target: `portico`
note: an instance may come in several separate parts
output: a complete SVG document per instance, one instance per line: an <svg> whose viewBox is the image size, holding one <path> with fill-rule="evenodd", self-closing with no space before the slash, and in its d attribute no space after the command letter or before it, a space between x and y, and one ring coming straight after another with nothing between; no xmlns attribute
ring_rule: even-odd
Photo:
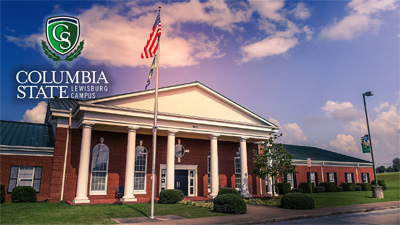
<svg viewBox="0 0 400 225"><path fill-rule="evenodd" d="M243 197L250 197L260 186L249 184L249 180L256 179L254 175L250 176L248 163L252 160L247 156L256 148L254 144L269 138L271 134L277 131L278 127L200 83L196 82L187 84L164 88L159 90L158 143L157 152L157 178L156 190L169 189L183 189L188 196L196 196L200 193L211 198L215 198L220 188L226 186L234 187L240 190ZM98 189L104 190L105 195L110 195L111 187L116 186L124 186L124 194L121 200L127 202L133 202L142 196L148 196L151 192L148 188L147 182L151 179L148 167L151 153L151 137L153 114L151 110L154 90L140 92L92 100L80 101L72 113L74 129L82 129L78 173L74 203L88 203L93 193L98 193ZM103 144L109 148L109 157L118 154L124 163L103 159L106 155L100 149ZM120 185L114 184L110 185L110 173L115 171L115 163L119 163L117 174ZM100 136L103 140L98 153L100 160L94 152ZM238 147L240 154L240 165L235 164L234 160ZM59 124L66 119L63 115L58 114ZM234 172L236 166L240 166L240 173ZM110 136L119 136L118 143ZM240 176L240 185L234 180ZM207 185L211 185L210 192L207 191Z"/></svg>

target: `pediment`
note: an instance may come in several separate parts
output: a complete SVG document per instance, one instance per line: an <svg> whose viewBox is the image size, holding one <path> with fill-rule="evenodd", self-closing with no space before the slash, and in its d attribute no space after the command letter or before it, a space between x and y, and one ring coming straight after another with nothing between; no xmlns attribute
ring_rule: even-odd
<svg viewBox="0 0 400 225"><path fill-rule="evenodd" d="M163 113L188 116L198 118L202 118L215 120L232 121L242 123L276 127L273 124L246 109L198 82L173 87L159 88L158 109L159 113ZM90 103L116 107L138 109L152 111L154 110L154 90L145 91L88 101Z"/></svg>

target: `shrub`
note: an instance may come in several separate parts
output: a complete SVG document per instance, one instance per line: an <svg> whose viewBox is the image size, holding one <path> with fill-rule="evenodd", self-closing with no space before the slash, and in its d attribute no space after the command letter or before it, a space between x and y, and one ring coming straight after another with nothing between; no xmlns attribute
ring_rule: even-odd
<svg viewBox="0 0 400 225"><path fill-rule="evenodd" d="M240 194L236 189L232 188L221 188L218 193L218 195L229 194L234 194L240 196Z"/></svg>
<svg viewBox="0 0 400 225"><path fill-rule="evenodd" d="M378 180L378 184L379 186L383 186L383 190L386 190L387 188L386 184L384 180ZM375 185L375 180L371 181L371 184L374 185Z"/></svg>
<svg viewBox="0 0 400 225"><path fill-rule="evenodd" d="M289 193L291 191L291 187L290 183L277 183L276 185L277 189L277 193L280 195L283 195Z"/></svg>
<svg viewBox="0 0 400 225"><path fill-rule="evenodd" d="M332 182L321 182L320 185L323 186L324 186L325 190L325 192L337 192L337 187L336 183Z"/></svg>
<svg viewBox="0 0 400 225"><path fill-rule="evenodd" d="M214 200L214 211L224 213L229 213L242 214L246 213L247 209L246 204L243 199L239 196L235 194L221 194L223 195L218 195Z"/></svg>
<svg viewBox="0 0 400 225"><path fill-rule="evenodd" d="M363 188L359 185L356 185L355 187L355 191L361 191L362 189Z"/></svg>
<svg viewBox="0 0 400 225"><path fill-rule="evenodd" d="M355 191L355 185L354 183L350 183L344 182L343 184L342 182L340 186L343 188L343 191Z"/></svg>
<svg viewBox="0 0 400 225"><path fill-rule="evenodd" d="M300 193L289 193L285 195L284 195L281 200L281 206L282 208L291 209L313 209L314 207L314 200L308 195L307 195Z"/></svg>
<svg viewBox="0 0 400 225"><path fill-rule="evenodd" d="M368 183L358 183L356 184L362 187L362 191L371 191L372 189L372 185Z"/></svg>
<svg viewBox="0 0 400 225"><path fill-rule="evenodd" d="M339 192L343 192L343 188L341 187L337 187L337 191Z"/></svg>
<svg viewBox="0 0 400 225"><path fill-rule="evenodd" d="M290 191L292 192L296 192L301 193L303 192L303 189L301 188L294 188Z"/></svg>
<svg viewBox="0 0 400 225"><path fill-rule="evenodd" d="M299 188L302 188L303 189L303 193L310 193L311 191L310 186L310 182L302 182L304 183L300 183ZM315 192L314 189L314 183L311 183L311 185L313 189L312 191Z"/></svg>
<svg viewBox="0 0 400 225"><path fill-rule="evenodd" d="M5 185L4 184L0 184L0 203L4 203L5 201Z"/></svg>
<svg viewBox="0 0 400 225"><path fill-rule="evenodd" d="M33 188L34 187L26 186L20 186L14 188L11 194L11 198L13 203L35 202L36 202L37 199L36 192Z"/></svg>
<svg viewBox="0 0 400 225"><path fill-rule="evenodd" d="M315 193L318 193L325 192L325 187L323 186L316 186L314 189Z"/></svg>
<svg viewBox="0 0 400 225"><path fill-rule="evenodd" d="M160 192L159 199L159 203L164 204L174 204L178 202L183 200L183 196L184 196L182 191L181 190L173 189L169 189L167 190L163 190Z"/></svg>

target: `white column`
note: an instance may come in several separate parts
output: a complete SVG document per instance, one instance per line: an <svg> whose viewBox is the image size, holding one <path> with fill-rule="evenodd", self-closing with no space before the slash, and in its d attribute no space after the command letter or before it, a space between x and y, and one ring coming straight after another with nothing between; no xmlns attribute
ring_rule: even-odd
<svg viewBox="0 0 400 225"><path fill-rule="evenodd" d="M88 197L88 188L89 170L90 154L91 138L92 126L95 124L83 124L82 134L81 147L79 167L77 183L76 198L72 201L77 204L82 203L89 203L90 201Z"/></svg>
<svg viewBox="0 0 400 225"><path fill-rule="evenodd" d="M248 181L249 177L248 176L247 154L247 151L246 140L249 138L243 137L241 138L240 139L240 150L241 170L241 195L244 197L249 197L253 196L249 193L249 188Z"/></svg>
<svg viewBox="0 0 400 225"><path fill-rule="evenodd" d="M134 195L134 178L135 156L136 134L136 130L140 128L136 126L129 126L128 129L127 153L126 158L126 167L125 178L124 195L122 199L121 200L125 202L132 202L137 201L137 200Z"/></svg>
<svg viewBox="0 0 400 225"><path fill-rule="evenodd" d="M209 196L209 197L214 198L218 195L219 187L219 180L218 161L218 143L217 139L219 135L215 134L212 134L211 137L210 145L211 153L211 192Z"/></svg>
<svg viewBox="0 0 400 225"><path fill-rule="evenodd" d="M267 195L273 196L272 195L272 178L269 176L265 177L268 179L266 179L267 183Z"/></svg>
<svg viewBox="0 0 400 225"><path fill-rule="evenodd" d="M175 130L169 130L168 133L167 152L167 162L166 181L166 189L174 189L175 176L175 134L179 131Z"/></svg>

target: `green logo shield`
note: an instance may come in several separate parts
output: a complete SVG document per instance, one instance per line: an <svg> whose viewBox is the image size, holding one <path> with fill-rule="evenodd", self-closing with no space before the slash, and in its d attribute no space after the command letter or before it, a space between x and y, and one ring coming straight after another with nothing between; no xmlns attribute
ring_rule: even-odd
<svg viewBox="0 0 400 225"><path fill-rule="evenodd" d="M54 17L47 19L46 26L46 32L47 40L53 50L62 55L66 54L73 50L73 48L77 45L80 33L80 28L79 21L77 18L65 16L57 16L59 17Z"/></svg>

